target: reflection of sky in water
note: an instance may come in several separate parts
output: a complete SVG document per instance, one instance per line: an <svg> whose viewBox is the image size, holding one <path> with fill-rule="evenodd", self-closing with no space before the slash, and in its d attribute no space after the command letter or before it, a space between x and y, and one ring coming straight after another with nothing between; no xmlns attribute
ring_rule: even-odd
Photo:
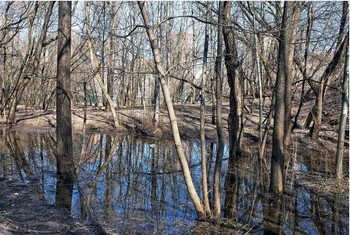
<svg viewBox="0 0 350 235"><path fill-rule="evenodd" d="M149 141L128 136L119 138L122 144L118 143L111 161L108 165L108 173L105 168L97 181L96 188L93 192L88 218L100 219L111 226L124 226L136 231L153 232L170 232L189 231L193 225L196 215L193 205L188 195L187 190L173 144L159 140ZM250 160L250 173L245 171L247 162L241 170L245 174L240 175L239 192L239 198L237 206L237 216L239 222L262 228L262 223L264 219L262 193L260 183L255 181L257 172L253 170L256 163ZM106 136L98 135L93 142L88 142L89 160L81 166L78 177L80 189L84 196L80 196L77 182L73 187L71 215L75 218L81 218L81 199L85 202L89 190L97 176L97 172L107 158L104 154L105 150ZM296 231L305 234L318 234L319 229L312 215L312 199L315 195L301 187L295 187L296 198L291 198L286 201L295 200L292 204L292 208L286 206L286 219L283 225L285 234L292 234ZM37 178L38 185L48 203L54 205L56 196L56 168L52 148L49 152L46 145L35 145L33 149L24 151ZM183 143L186 155L189 159L194 184L201 197L202 192L200 140ZM328 232L332 231L332 204L320 196L318 199L319 207L325 215L322 219L323 225ZM223 159L221 187L224 190L225 174L228 163L228 146L225 145ZM344 230L348 229L348 209L342 207L340 219ZM216 154L216 144L213 144L213 150L212 161L206 164L211 164L209 182L211 186ZM302 163L294 163L293 170L305 172L309 171L309 167ZM222 204L224 206L225 191L221 190ZM106 203L107 197L111 199L110 206ZM256 234L261 234L261 228ZM13 178L19 177L14 174ZM16 164L13 160L11 164Z"/></svg>

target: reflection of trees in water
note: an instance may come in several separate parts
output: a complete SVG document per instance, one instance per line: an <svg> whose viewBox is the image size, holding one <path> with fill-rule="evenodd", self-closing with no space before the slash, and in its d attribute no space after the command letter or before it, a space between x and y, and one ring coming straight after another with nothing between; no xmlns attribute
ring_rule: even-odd
<svg viewBox="0 0 350 235"><path fill-rule="evenodd" d="M336 234L346 233L348 224L347 210L339 211L339 195L335 194L334 198L316 195L312 191L300 186L292 185L288 185L286 193L282 195L274 195L269 193L266 176L268 176L268 171L260 166L258 159L251 156L242 156L229 164L225 185L225 205L224 216L234 223L238 226L243 225L253 228L266 234L303 233L310 233L327 234L332 232ZM290 177L295 177L295 174L291 172ZM339 218L339 214L343 215L343 219ZM346 199L343 199L343 203L346 203Z"/></svg>
<svg viewBox="0 0 350 235"><path fill-rule="evenodd" d="M105 153L102 157L94 157L94 160L85 161L81 168L79 176L79 183L84 195L84 205L90 204L90 218L94 213L94 217L103 215L106 218L102 219L112 224L117 222L116 217L110 216L118 213L119 218L129 219L129 218L146 220L148 224L158 223L157 227L161 224L164 217L195 218L195 213L189 203L186 189L182 179L181 169L174 151L170 148L171 142L161 141L154 141L151 143L146 140L136 139L130 136L125 136L114 139L116 146L114 150L112 145L112 150L108 149L110 146L108 138L102 144L94 145L96 149L91 152ZM192 153L192 146L188 146L188 152ZM108 152L112 153L111 158L107 158ZM87 143L90 145L85 149L91 148L91 143Z"/></svg>
<svg viewBox="0 0 350 235"><path fill-rule="evenodd" d="M80 165L75 191L68 190L62 193L60 184L55 185L56 175L54 152L54 141L49 134L18 133L10 132L0 138L0 153L12 156L0 159L0 174L15 174L17 178L21 177L21 171L35 179L38 187L35 191L40 191L49 202L66 200L63 204L70 208L69 203L73 203L72 207L79 216L87 213L89 219L95 219L111 226L149 233L166 232L169 227L174 227L174 220L185 221L191 221L197 217L188 195L176 154L171 141L138 139L132 136L124 136L116 137L98 134L85 137L85 146L86 154L81 154L82 144L82 137L76 135L74 139L75 151L75 163ZM253 154L249 156L243 156L235 160L233 164L229 164L222 199L226 201L222 209L226 218L233 223L254 227L255 231L270 233L288 232L293 233L345 233L348 226L347 206L343 205L346 200L343 195L328 196L316 195L311 191L294 184L296 176L292 167L288 170L287 192L281 199L277 200L268 193L268 171L264 165L259 162L258 156ZM188 157L192 156L191 161L191 169L194 181L198 185L201 181L199 142L194 141L183 143ZM212 187L216 150L216 144L208 144L208 182ZM325 164L322 160L319 164Z"/></svg>

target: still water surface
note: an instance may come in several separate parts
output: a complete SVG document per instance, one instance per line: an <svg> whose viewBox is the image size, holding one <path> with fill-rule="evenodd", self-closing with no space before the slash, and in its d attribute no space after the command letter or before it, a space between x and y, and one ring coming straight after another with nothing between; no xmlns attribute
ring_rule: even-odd
<svg viewBox="0 0 350 235"><path fill-rule="evenodd" d="M50 133L32 133L10 132L1 136L0 145L0 176L27 181L36 181L37 189L49 204L55 204L59 201L69 201L68 205L71 215L76 218L98 222L119 233L164 234L189 234L196 226L196 214L186 188L174 146L172 141L143 139L132 136L112 136L104 134L93 134L83 137L79 135L74 135L74 161L77 167L77 177L71 194L62 193L58 187L56 173L56 162L54 154L54 135ZM317 195L308 189L296 184L298 176L310 170L308 164L295 162L290 168L290 176L287 184L289 191L279 202L278 206L272 205L267 196L266 184L269 175L262 170L255 154L240 159L237 165L239 169L231 176L234 180L234 189L229 192L234 200L233 211L230 215L233 222L243 225L255 234L266 234L278 224L278 231L284 234L348 234L349 220L348 199L343 195ZM191 168L191 173L198 192L201 192L201 167L200 144L198 140L182 142ZM215 163L216 143L207 143L209 174L209 185L212 185L212 176ZM222 175L222 205L225 212L225 180L228 162L228 149L225 145ZM278 212L273 211L278 207Z"/></svg>

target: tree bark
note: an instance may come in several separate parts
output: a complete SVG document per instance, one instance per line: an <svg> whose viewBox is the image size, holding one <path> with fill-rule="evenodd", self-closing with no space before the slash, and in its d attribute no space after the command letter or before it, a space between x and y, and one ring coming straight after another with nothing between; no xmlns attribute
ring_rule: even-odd
<svg viewBox="0 0 350 235"><path fill-rule="evenodd" d="M224 27L223 30L224 40L226 48L225 61L226 66L227 70L227 75L228 81L230 88L230 111L228 120L228 124L230 139L230 159L235 157L237 155L241 155L241 133L243 130L243 109L244 101L243 103L242 85L241 80L237 71L240 65L236 45L234 32L228 27ZM230 15L231 3L230 1L225 1L224 16L224 25L231 25Z"/></svg>
<svg viewBox="0 0 350 235"><path fill-rule="evenodd" d="M114 56L115 58L114 52L115 54L115 39L113 35L115 28L115 14L116 16L115 7L115 2L111 2L110 16L111 24L109 34L109 49L107 67L108 65L107 78L107 92L113 101L114 85L113 66L114 68L115 61ZM106 110L107 112L111 112L115 107L111 106L109 102L106 102Z"/></svg>
<svg viewBox="0 0 350 235"><path fill-rule="evenodd" d="M172 130L173 137L179 160L181 164L183 173L187 188L189 194L195 207L197 214L199 220L205 220L205 215L204 208L194 186L192 178L189 167L182 145L175 113L171 99L169 89L165 80L165 74L162 63L161 55L157 46L157 39L154 33L154 31L150 23L149 17L145 7L145 2L141 1L137 1L143 18L147 33L151 46L154 58L155 65L159 75L160 85L161 85L164 97L167 108Z"/></svg>
<svg viewBox="0 0 350 235"><path fill-rule="evenodd" d="M215 63L215 68L216 90L215 94L216 98L216 124L218 140L218 144L214 174L214 203L213 201L214 207L214 216L218 218L221 216L221 205L220 201L221 197L220 188L221 174L223 153L224 143L223 129L222 120L222 70L222 48L223 44L222 29L223 14L224 6L223 2L219 2L219 14L218 12L219 18L218 22L217 53Z"/></svg>
<svg viewBox="0 0 350 235"><path fill-rule="evenodd" d="M348 90L349 76L349 43L347 39L346 46L346 54L345 58L344 71L342 89L342 106L340 120L338 135L338 139L336 157L336 177L338 180L343 178L343 162L344 148L345 130L348 112L349 100Z"/></svg>
<svg viewBox="0 0 350 235"><path fill-rule="evenodd" d="M286 68L288 61L288 51L287 47L289 46L287 43L286 38L288 34L287 30L289 29L288 24L290 23L288 19L291 14L292 8L292 3L288 1L284 3L284 7L282 19L282 24L280 32L279 44L278 57L278 66L276 82L275 89L275 108L274 119L273 138L272 149L271 168L270 191L274 193L283 193L284 166L284 160L285 156L284 149L284 128L285 106L284 99L285 95L286 83L286 77L288 72Z"/></svg>
<svg viewBox="0 0 350 235"><path fill-rule="evenodd" d="M56 106L56 118L57 122L56 127L57 143L56 147L57 169L58 186L68 194L72 194L74 178L73 149L72 129L71 106L71 100L72 96L71 91L70 67L71 61L71 1L61 1L59 4L59 14L58 37L57 68ZM62 203L66 203L64 200Z"/></svg>
<svg viewBox="0 0 350 235"><path fill-rule="evenodd" d="M201 100L200 111L200 132L202 163L202 174L203 196L203 201L206 214L210 215L211 211L210 209L209 196L208 186L207 159L206 143L205 132L205 105L206 99L205 88L207 72L207 61L208 53L209 39L208 24L206 24L205 29L205 36L203 58L203 62L201 82L201 92L200 96ZM206 20L209 21L209 17L211 13L210 8L211 5L208 1L206 16Z"/></svg>

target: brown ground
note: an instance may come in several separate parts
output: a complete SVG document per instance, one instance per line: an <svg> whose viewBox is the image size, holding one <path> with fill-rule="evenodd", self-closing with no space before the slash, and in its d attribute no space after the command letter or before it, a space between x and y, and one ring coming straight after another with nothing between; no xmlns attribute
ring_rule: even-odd
<svg viewBox="0 0 350 235"><path fill-rule="evenodd" d="M118 134L137 133L141 135L147 135L151 137L164 138L171 138L172 136L167 114L165 107L161 108L161 112L159 128L155 130L152 124L152 111L148 106L145 110L140 106L133 106L135 107L121 108L118 113L120 124L118 128L113 128L113 120L111 114L100 108L93 107L87 109L87 115L86 130L89 132L117 132ZM36 131L54 131L56 127L56 115L54 110L43 111L39 110L26 109L19 107L16 116L16 124L6 127L13 130ZM199 138L199 129L200 113L199 106L195 104L191 105L175 105L176 112L181 136L186 139ZM73 108L72 115L73 131L82 133L84 120L84 110L81 108ZM206 112L206 135L209 140L216 140L216 131L215 126L211 124L211 107L207 107ZM228 103L223 106L224 123L227 136L227 126L226 122L228 113ZM0 118L0 125L6 121Z"/></svg>
<svg viewBox="0 0 350 235"><path fill-rule="evenodd" d="M31 185L20 182L12 181L5 179L0 179L0 230L0 234L8 235L13 234L104 234L104 230L97 225L88 225L80 222L69 217L69 213L63 209L58 207L45 204L43 200L39 200Z"/></svg>
<svg viewBox="0 0 350 235"><path fill-rule="evenodd" d="M102 230L97 226L84 225L68 217L67 212L55 207L46 205L41 201L35 198L35 194L28 185L15 182L10 182L6 179L0 179L0 234L6 234L5 230L11 230L17 233L41 233L46 231L50 233L83 234L101 234ZM345 163L346 179L336 186L333 177L338 125L332 126L326 123L322 128L319 139L313 142L307 135L308 130L302 128L295 130L293 137L294 145L297 145L297 156L299 161L309 161L315 157L319 160L324 158L325 166L317 174L305 176L306 181L299 183L316 191L320 191L324 194L331 194L335 188L343 192L349 192L348 177L348 137L346 142ZM119 134L135 133L155 138L171 138L171 131L165 107L161 109L161 122L158 129L152 128L152 113L150 108L134 107L120 109L118 113L121 125L118 129L113 128L111 115L99 108L88 108L87 115L86 131L91 132L115 132ZM30 131L54 131L56 123L55 113L52 109L47 111L19 109L17 113L17 124L10 126L4 124L4 120L0 120L0 126L6 129ZM199 129L200 113L199 104L187 105L175 105L180 133L183 138L190 139L199 138ZM244 143L246 147L245 149L248 153L257 148L257 129L258 117L256 113L257 107L255 103L255 113L246 115ZM206 108L206 136L208 140L216 141L216 128L211 122L211 107ZM72 115L74 132L82 132L84 110L75 108ZM339 118L339 101L336 102L338 108L334 108L334 100L326 101L330 103L325 108L334 115ZM228 133L227 129L228 103L224 103L223 107L224 131L227 140ZM311 106L313 102L307 102L299 120L302 125ZM325 180L322 174L329 174L329 180ZM271 140L267 145L271 147Z"/></svg>

